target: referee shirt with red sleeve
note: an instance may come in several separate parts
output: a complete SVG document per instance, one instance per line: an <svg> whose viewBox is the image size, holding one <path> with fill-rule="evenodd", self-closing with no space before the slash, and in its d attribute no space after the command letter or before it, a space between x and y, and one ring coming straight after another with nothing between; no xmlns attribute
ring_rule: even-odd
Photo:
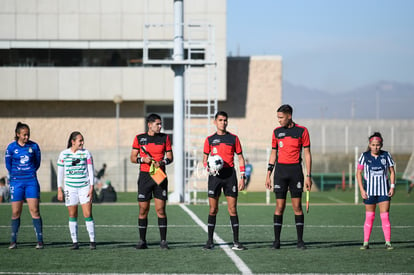
<svg viewBox="0 0 414 275"><path fill-rule="evenodd" d="M156 161L162 161L164 158L166 152L172 151L171 141L169 136L164 133L159 133L152 136L144 133L137 135L134 139L132 148L140 151L138 157L152 157ZM150 172L150 164L145 163L141 163L140 167L140 171L145 172ZM165 169L164 166L159 166L163 169ZM145 153L147 151L149 155Z"/></svg>
<svg viewBox="0 0 414 275"><path fill-rule="evenodd" d="M294 126L290 128L284 127L278 127L273 131L272 142L272 148L278 151L277 159L277 163L282 164L297 164L301 163L301 152L303 147L310 147L310 142L309 133L307 128L294 123Z"/></svg>
<svg viewBox="0 0 414 275"><path fill-rule="evenodd" d="M227 133L223 135L219 135L216 133L206 138L204 145L204 154L209 155L209 154L214 155L218 155L222 158L224 163L223 167L234 167L234 155L235 153L239 155L242 154L242 149L240 141L237 135L235 135L229 132L225 132Z"/></svg>

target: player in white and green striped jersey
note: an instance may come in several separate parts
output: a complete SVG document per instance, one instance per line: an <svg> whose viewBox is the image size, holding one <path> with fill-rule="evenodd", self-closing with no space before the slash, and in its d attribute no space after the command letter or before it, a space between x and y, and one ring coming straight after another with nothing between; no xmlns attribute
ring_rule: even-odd
<svg viewBox="0 0 414 275"><path fill-rule="evenodd" d="M68 147L60 153L57 163L58 169L58 200L63 201L63 192L64 190L65 202L69 212L69 227L73 244L71 249L79 249L78 240L78 227L77 223L78 211L78 204L81 204L87 230L89 234L91 249L96 249L94 226L94 221L92 215L92 203L94 183L94 175L93 158L89 151L83 148L84 144L83 135L79 132L72 132L68 141Z"/></svg>

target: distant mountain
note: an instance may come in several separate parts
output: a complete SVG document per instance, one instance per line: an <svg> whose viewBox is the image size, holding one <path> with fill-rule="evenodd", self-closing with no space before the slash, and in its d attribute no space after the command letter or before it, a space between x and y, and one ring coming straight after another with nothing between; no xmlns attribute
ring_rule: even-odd
<svg viewBox="0 0 414 275"><path fill-rule="evenodd" d="M374 119L378 117L381 119L414 119L414 85L395 82L388 82L384 81L361 87L342 93L334 94L324 91L296 85L286 81L283 81L283 103L291 104L294 108L294 117L301 118L349 119L353 118L358 119Z"/></svg>

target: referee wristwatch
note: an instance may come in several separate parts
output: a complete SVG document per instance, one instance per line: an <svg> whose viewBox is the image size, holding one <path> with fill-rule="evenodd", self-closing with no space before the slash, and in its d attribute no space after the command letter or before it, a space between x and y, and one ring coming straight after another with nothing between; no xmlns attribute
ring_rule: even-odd
<svg viewBox="0 0 414 275"><path fill-rule="evenodd" d="M240 176L240 179L244 179L245 181L246 177L244 174Z"/></svg>

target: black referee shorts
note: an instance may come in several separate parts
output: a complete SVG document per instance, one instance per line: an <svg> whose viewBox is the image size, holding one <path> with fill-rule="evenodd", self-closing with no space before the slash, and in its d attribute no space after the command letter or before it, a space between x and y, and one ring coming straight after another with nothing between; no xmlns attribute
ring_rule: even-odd
<svg viewBox="0 0 414 275"><path fill-rule="evenodd" d="M150 176L149 172L144 172L140 171L138 180L137 185L138 183L138 193L137 200L143 202L141 201L146 201L151 200L153 196L158 199L166 201L168 198L168 178L165 179L161 184L157 185L155 181Z"/></svg>
<svg viewBox="0 0 414 275"><path fill-rule="evenodd" d="M301 198L303 190L304 182L304 177L301 164L276 164L274 174L274 191L277 199L286 199L288 189L289 190L292 198Z"/></svg>
<svg viewBox="0 0 414 275"><path fill-rule="evenodd" d="M235 169L232 167L227 167L220 170L218 175L214 176L210 175L208 179L208 197L215 198L220 196L223 189L223 191L225 196L238 197L238 185L236 173Z"/></svg>

